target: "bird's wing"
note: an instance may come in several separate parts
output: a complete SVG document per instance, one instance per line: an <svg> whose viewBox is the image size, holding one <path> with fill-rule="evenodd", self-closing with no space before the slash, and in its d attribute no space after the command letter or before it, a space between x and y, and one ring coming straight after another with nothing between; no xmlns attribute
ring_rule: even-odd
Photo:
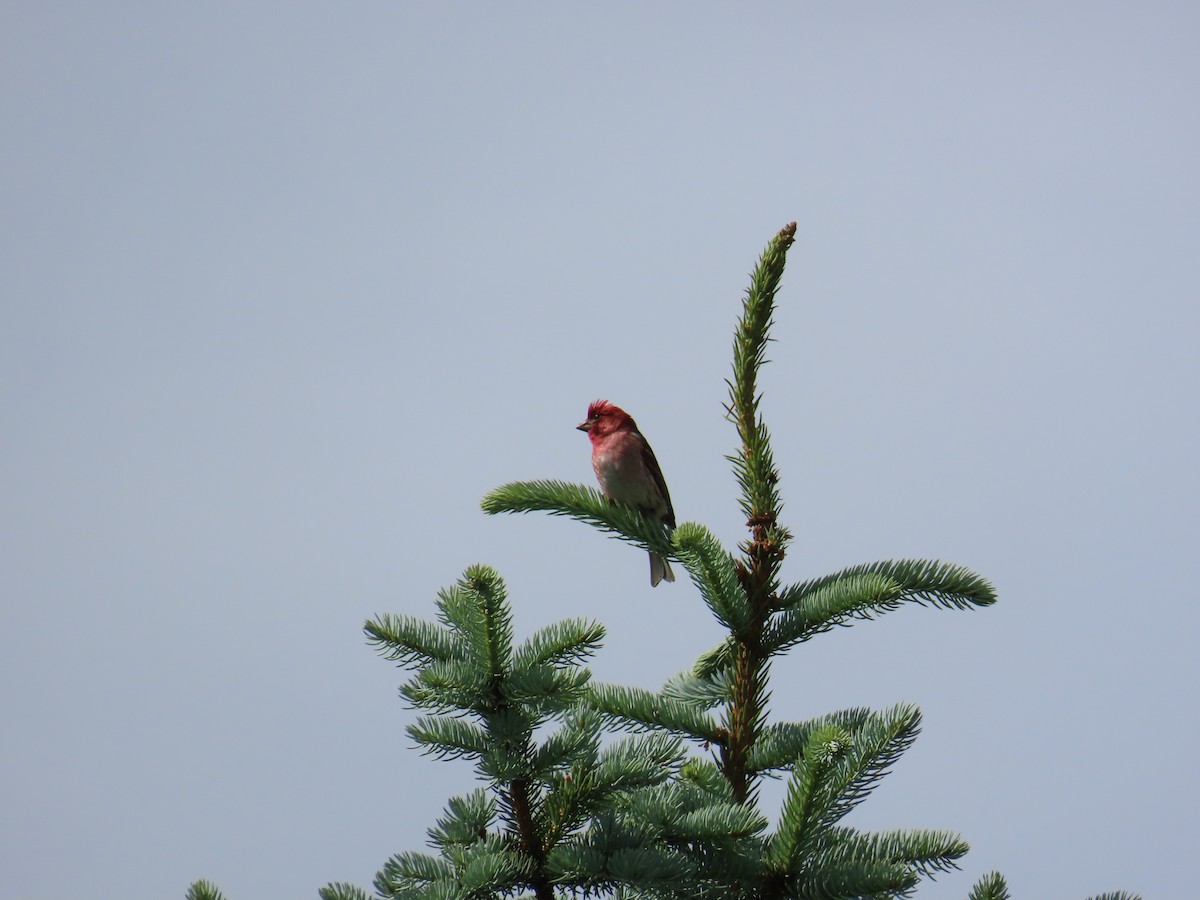
<svg viewBox="0 0 1200 900"><path fill-rule="evenodd" d="M663 517L662 521L673 529L676 524L675 515L663 474L652 449L647 441L639 434L641 449L642 461L648 471L666 503L666 511Z"/></svg>

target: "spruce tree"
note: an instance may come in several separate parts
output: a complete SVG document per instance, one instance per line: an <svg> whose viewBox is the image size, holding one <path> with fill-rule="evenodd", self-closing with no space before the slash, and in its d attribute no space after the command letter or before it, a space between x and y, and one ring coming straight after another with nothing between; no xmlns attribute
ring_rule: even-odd
<svg viewBox="0 0 1200 900"><path fill-rule="evenodd" d="M407 731L428 755L472 762L480 787L448 801L443 816L428 831L430 852L402 852L387 861L374 879L375 897L429 900L514 897L725 898L897 898L910 896L923 878L955 868L969 846L956 832L936 830L860 831L843 823L917 737L922 718L916 706L840 710L803 722L772 722L768 705L772 660L833 628L868 620L910 603L946 609L975 609L996 602L989 581L959 565L929 560L892 560L858 565L824 576L788 584L781 570L792 537L781 520L780 482L757 383L773 321L776 295L796 226L792 222L771 240L753 273L735 333L727 412L741 444L728 458L736 475L748 536L732 553L702 524L682 521L673 531L583 485L546 481L511 483L490 492L481 503L486 514L542 512L568 517L681 564L726 636L658 690L592 682L585 663L600 647L605 631L600 623L576 618L550 624L517 643L504 583L492 568L475 565L437 597L437 621L387 613L365 623L366 638L384 657L415 673L400 689L406 704L422 712ZM759 789L765 777L787 778L787 789L774 831L761 807ZM992 872L974 886L969 900L1005 900L1010 896L1002 875ZM322 900L366 900L373 895L358 886L336 883L321 889ZM215 886L200 880L189 889L188 900L224 900ZM1137 900L1117 892L1093 900Z"/></svg>

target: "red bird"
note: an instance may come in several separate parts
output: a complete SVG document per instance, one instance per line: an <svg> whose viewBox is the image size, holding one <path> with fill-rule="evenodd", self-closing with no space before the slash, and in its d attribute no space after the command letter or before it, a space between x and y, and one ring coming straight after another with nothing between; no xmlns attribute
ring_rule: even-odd
<svg viewBox="0 0 1200 900"><path fill-rule="evenodd" d="M592 464L603 494L610 499L633 507L672 530L675 526L675 516L662 472L651 448L634 421L625 411L605 400L598 400L589 405L587 419L576 427L588 434L592 447ZM676 579L667 559L651 551L650 560L652 588L664 580L672 582Z"/></svg>

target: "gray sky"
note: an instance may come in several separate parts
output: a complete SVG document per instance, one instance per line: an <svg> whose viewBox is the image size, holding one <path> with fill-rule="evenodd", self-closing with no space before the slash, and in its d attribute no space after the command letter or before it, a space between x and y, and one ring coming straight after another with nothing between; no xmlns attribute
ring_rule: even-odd
<svg viewBox="0 0 1200 900"><path fill-rule="evenodd" d="M730 340L748 270L778 227L798 221L764 389L794 544L786 574L796 580L879 558L934 557L967 564L996 582L1001 604L974 614L909 609L802 646L774 669L773 716L796 720L847 706L918 702L926 716L923 737L850 821L861 828L945 827L973 844L963 870L921 890L922 898L963 898L981 872L1002 869L1017 897L1074 898L1121 887L1164 899L1192 893L1196 802L1197 343L1200 276L1200 13L1194 3L651 5L8 3L0 11L2 249L0 641L0 864L5 898L43 900L81 891L98 900L180 897L193 878L214 878L233 900L310 897L330 879L367 884L389 854L419 848L447 798L473 786L469 765L432 762L409 749L397 671L366 648L359 626L378 611L432 615L434 594L474 561L495 565L507 579L521 633L566 616L598 617L609 629L596 677L656 688L718 635L689 583L649 589L644 555L568 520L482 516L479 497L503 481L545 477L591 482L586 439L572 428L603 395L632 411L658 453L680 518L705 522L731 545L743 536L726 461L736 437L720 413Z"/></svg>

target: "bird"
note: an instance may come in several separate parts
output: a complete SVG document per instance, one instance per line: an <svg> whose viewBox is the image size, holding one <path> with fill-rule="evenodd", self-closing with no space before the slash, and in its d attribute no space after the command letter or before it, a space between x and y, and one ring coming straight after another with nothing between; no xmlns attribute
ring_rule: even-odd
<svg viewBox="0 0 1200 900"><path fill-rule="evenodd" d="M575 427L588 435L592 449L591 461L602 493L611 500L631 506L670 529L676 526L675 515L663 474L652 449L629 414L606 400L596 400L589 405L586 420ZM675 577L668 560L664 556L650 551L651 587L663 581L674 582Z"/></svg>

